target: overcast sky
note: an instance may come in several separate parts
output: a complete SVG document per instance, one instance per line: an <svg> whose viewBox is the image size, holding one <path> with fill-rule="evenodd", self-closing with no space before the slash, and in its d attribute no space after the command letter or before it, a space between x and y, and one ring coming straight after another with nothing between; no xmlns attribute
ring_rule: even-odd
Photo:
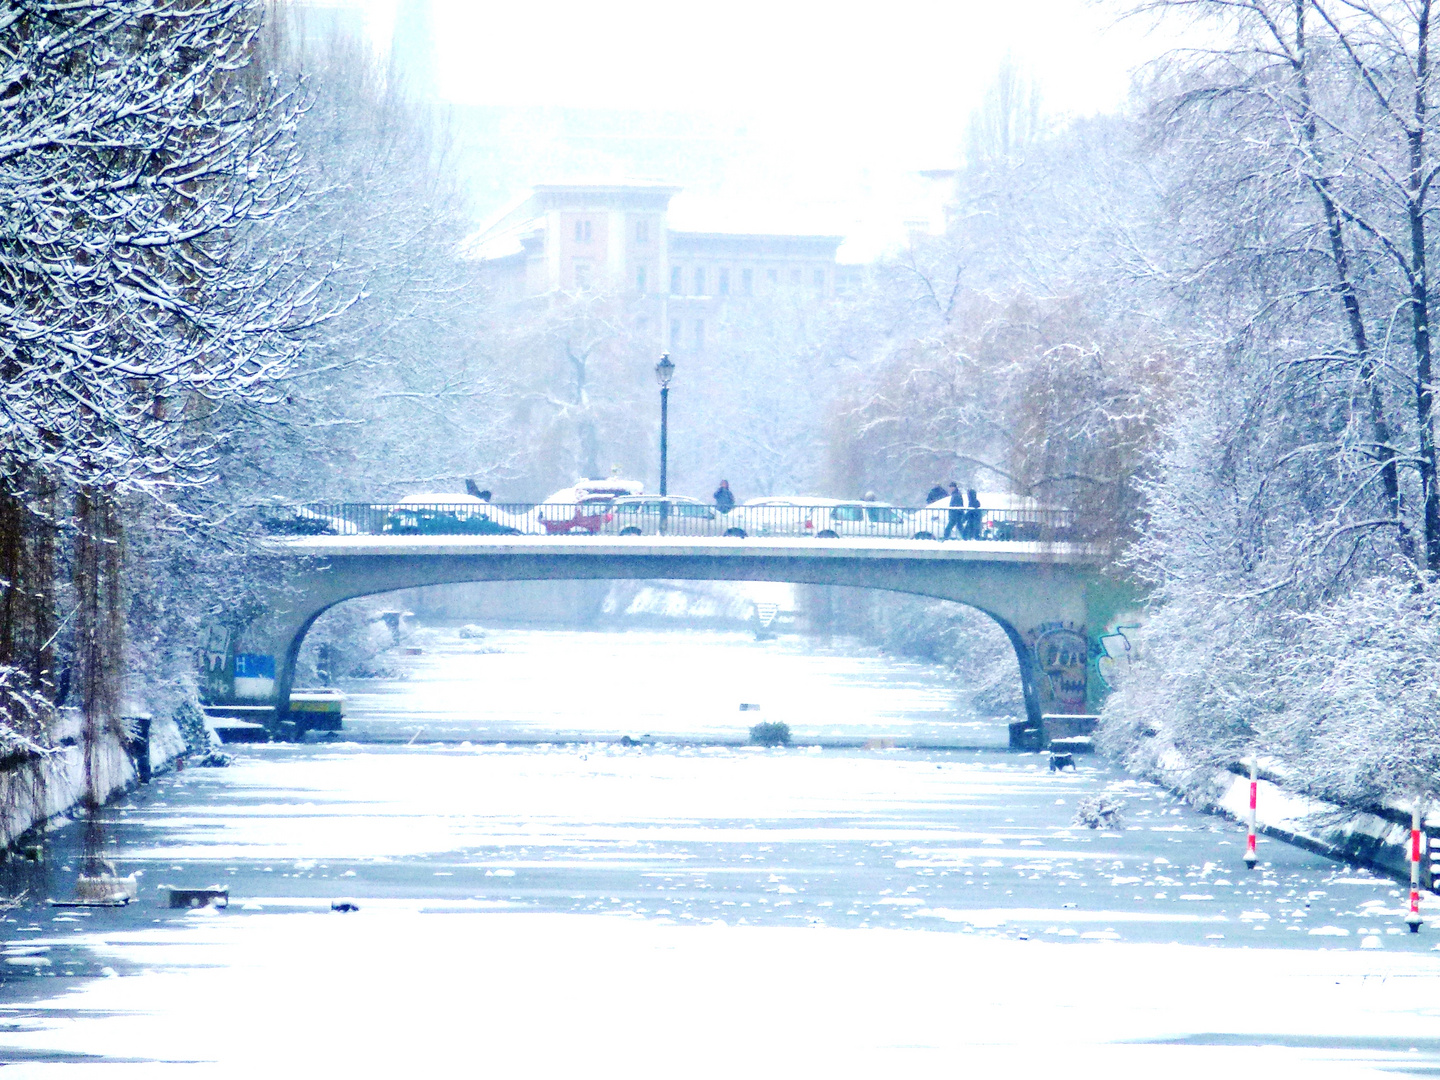
<svg viewBox="0 0 1440 1080"><path fill-rule="evenodd" d="M835 227L870 229L876 216L900 219L914 210L876 204L902 199L905 179L916 170L956 164L964 124L1008 51L1041 82L1048 111L1075 116L1111 109L1122 100L1134 68L1159 52L1162 43L1138 25L1116 21L1116 6L1083 0L899 0L849 4L748 0L701 4L623 1L496 3L479 0L430 0L436 92L442 99L465 104L563 106L697 112L736 118L807 166L832 178L835 189L819 198L821 204L845 203ZM339 0L363 7L377 47L384 49L404 0ZM847 183L858 192L852 201L844 196Z"/></svg>

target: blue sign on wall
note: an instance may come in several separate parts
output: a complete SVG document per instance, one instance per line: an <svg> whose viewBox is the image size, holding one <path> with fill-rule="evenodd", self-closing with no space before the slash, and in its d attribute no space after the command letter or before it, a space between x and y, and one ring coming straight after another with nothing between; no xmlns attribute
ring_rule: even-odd
<svg viewBox="0 0 1440 1080"><path fill-rule="evenodd" d="M260 678L275 679L275 663L273 655L257 654L236 653L234 660L234 677L238 679L243 678Z"/></svg>

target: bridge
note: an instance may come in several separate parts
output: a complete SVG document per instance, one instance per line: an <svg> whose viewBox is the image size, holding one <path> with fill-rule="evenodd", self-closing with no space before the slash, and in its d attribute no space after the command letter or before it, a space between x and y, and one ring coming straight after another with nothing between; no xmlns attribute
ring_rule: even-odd
<svg viewBox="0 0 1440 1080"><path fill-rule="evenodd" d="M671 579L780 582L881 589L958 602L986 613L1004 630L1016 652L1029 725L1038 729L1043 715L1089 713L1105 692L1106 665L1118 627L1136 621L1134 593L1102 576L1090 548L1080 544L975 540L946 543L889 538L748 538L676 536L520 535L511 536L385 535L309 535L269 541L270 549L293 566L264 619L243 633L246 653L273 658L271 687L252 702L273 707L275 723L285 720L299 651L309 626L327 609L349 599L417 587L471 582L606 579Z"/></svg>

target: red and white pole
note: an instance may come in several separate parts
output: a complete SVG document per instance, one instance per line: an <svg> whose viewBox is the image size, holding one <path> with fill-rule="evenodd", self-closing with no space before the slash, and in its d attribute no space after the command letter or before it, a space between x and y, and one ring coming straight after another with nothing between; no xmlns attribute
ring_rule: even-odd
<svg viewBox="0 0 1440 1080"><path fill-rule="evenodd" d="M1253 755L1250 764L1250 781L1247 847L1244 858L1247 868L1253 870L1257 863L1258 859L1256 851L1256 818L1258 783L1258 759Z"/></svg>
<svg viewBox="0 0 1440 1080"><path fill-rule="evenodd" d="M1412 818L1410 856L1410 887L1409 910L1406 921L1412 933L1418 933L1422 921L1420 915L1419 906L1420 864L1422 843L1421 816L1421 800L1417 795L1412 808Z"/></svg>

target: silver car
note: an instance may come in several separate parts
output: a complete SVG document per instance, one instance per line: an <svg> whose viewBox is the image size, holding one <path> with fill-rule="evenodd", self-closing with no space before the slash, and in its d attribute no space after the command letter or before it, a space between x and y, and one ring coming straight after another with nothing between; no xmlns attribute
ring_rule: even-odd
<svg viewBox="0 0 1440 1080"><path fill-rule="evenodd" d="M611 519L606 522L602 531L623 536L651 535L744 537L746 532L729 519L735 515L723 515L712 505L690 498L678 496L633 495L617 497L611 506Z"/></svg>

